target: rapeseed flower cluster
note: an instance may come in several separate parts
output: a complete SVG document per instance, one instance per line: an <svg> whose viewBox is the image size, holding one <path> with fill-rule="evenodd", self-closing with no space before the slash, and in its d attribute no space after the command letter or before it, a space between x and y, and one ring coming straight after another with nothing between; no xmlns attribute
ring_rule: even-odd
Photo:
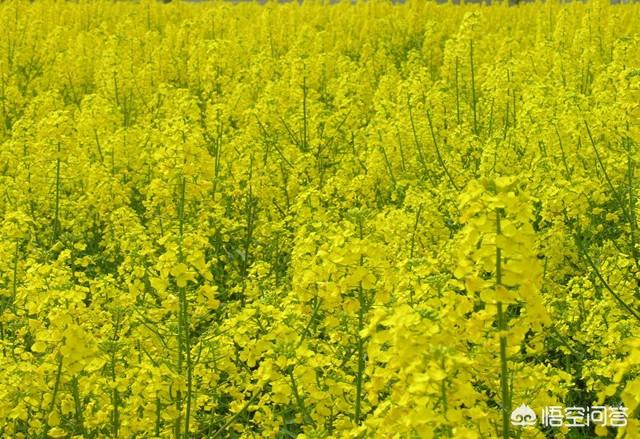
<svg viewBox="0 0 640 439"><path fill-rule="evenodd" d="M538 425L514 427L508 417L517 406L626 406L627 428L591 425L578 431L585 436L640 438L640 182L638 178L640 131L640 6L605 3L458 6L427 3L293 4L161 3L141 2L0 2L0 436L10 438L202 438L402 438L577 437L575 429Z"/></svg>

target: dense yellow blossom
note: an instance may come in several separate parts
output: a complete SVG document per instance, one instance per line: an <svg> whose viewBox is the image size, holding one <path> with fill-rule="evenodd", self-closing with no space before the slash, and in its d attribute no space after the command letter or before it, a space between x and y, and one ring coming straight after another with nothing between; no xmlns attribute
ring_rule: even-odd
<svg viewBox="0 0 640 439"><path fill-rule="evenodd" d="M424 1L263 4L124 2L0 2L0 438L194 437L233 438L450 438L640 437L640 181L638 177L640 128L640 5L549 2L516 6L442 5ZM510 411L521 405L580 407L625 405L627 428L593 425L577 429L510 425Z"/></svg>

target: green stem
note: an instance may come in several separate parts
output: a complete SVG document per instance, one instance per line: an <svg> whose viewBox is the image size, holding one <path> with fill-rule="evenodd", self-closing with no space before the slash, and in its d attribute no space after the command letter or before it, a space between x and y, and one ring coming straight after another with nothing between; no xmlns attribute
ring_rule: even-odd
<svg viewBox="0 0 640 439"><path fill-rule="evenodd" d="M12 295L12 310L15 315L17 311L16 307L17 289L17 274L19 254L19 242L17 239L16 244L14 257L13 272Z"/></svg>
<svg viewBox="0 0 640 439"><path fill-rule="evenodd" d="M256 391L252 396L238 412L234 414L231 418L212 435L212 438L214 439L220 436L229 426L233 424L238 417L248 409L262 392L262 391L266 385L266 383L262 388Z"/></svg>
<svg viewBox="0 0 640 439"><path fill-rule="evenodd" d="M510 423L511 403L509 395L508 368L506 349L507 345L506 335L504 334L507 329L507 323L502 302L498 301L497 305L498 323L498 329L500 332L499 342L500 346L500 355L501 373L500 377L501 387L502 409L502 435L503 439L508 439L510 436ZM502 256L500 247L496 247L496 291L501 284L502 280L501 265ZM500 212L496 209L496 234L501 235L500 224Z"/></svg>
<svg viewBox="0 0 640 439"><path fill-rule="evenodd" d="M191 399L193 383L192 380L192 370L191 347L189 320L188 301L186 291L186 287L180 287L179 290L178 343L179 347L178 360L178 372L183 373L183 361L185 362L186 382L187 386L185 404L184 437L188 439L190 432ZM179 252L179 258L182 262L184 258L183 251L184 225L185 195L186 187L186 180L183 175L181 179L179 209L179 237L180 241ZM180 391L178 393L177 407L181 413L182 405L182 395ZM179 415L176 426L176 437L180 438L180 417Z"/></svg>
<svg viewBox="0 0 640 439"><path fill-rule="evenodd" d="M5 337L3 321L0 321L0 341L4 341ZM2 351L3 358L4 357L6 357L6 349L3 342ZM0 311L4 311L2 310L0 310Z"/></svg>
<svg viewBox="0 0 640 439"><path fill-rule="evenodd" d="M385 149L383 145L382 135L381 134L379 130L378 133L378 137L380 141L380 149L383 155L384 161L385 159L385 164L392 182L395 189L396 185L397 187L397 182L395 177L393 173L393 170Z"/></svg>
<svg viewBox="0 0 640 439"><path fill-rule="evenodd" d="M396 124L396 132L398 143L398 148L401 161L401 163L402 171L405 172L406 170L405 159L403 147L399 129Z"/></svg>
<svg viewBox="0 0 640 439"><path fill-rule="evenodd" d="M640 314L635 310L628 304L613 290L609 284L604 278L591 258L588 254L582 243L578 243L581 253L591 267L598 278L607 290L627 312L629 312L636 320L640 321Z"/></svg>
<svg viewBox="0 0 640 439"><path fill-rule="evenodd" d="M58 357L58 363L56 372L56 376L52 396L52 398L49 411L51 412L54 408L57 394L58 393L61 376L63 360L63 356L59 354Z"/></svg>
<svg viewBox="0 0 640 439"><path fill-rule="evenodd" d="M493 129L494 117L494 104L495 98L492 98L490 109L488 132L487 137L490 138L492 134Z"/></svg>
<svg viewBox="0 0 640 439"><path fill-rule="evenodd" d="M117 352L117 346L118 334L121 322L121 315L119 311L117 312L116 321L112 343L113 343L111 353L111 377L114 388L113 387L112 400L113 407L112 418L112 431L113 437L117 438L119 429L119 392L117 388L117 383L116 379L117 373L116 366L117 360L116 356Z"/></svg>
<svg viewBox="0 0 640 439"><path fill-rule="evenodd" d="M303 79L303 140L302 138L303 151L308 151L308 128L307 105L307 92L306 75Z"/></svg>
<svg viewBox="0 0 640 439"><path fill-rule="evenodd" d="M60 188L60 156L61 146L59 141L57 146L56 169L56 181L55 204L54 218L53 231L53 244L57 241L60 231L59 214Z"/></svg>
<svg viewBox="0 0 640 439"><path fill-rule="evenodd" d="M77 426L81 435L84 436L84 421L83 416L81 399L79 393L79 387L78 383L77 376L74 376L71 383L72 387L72 393L74 401L75 407L75 418Z"/></svg>
<svg viewBox="0 0 640 439"><path fill-rule="evenodd" d="M431 177L428 167L427 167L421 144L418 138L417 132L414 121L412 110L411 102L408 97L408 108L411 126L416 148L418 152L418 159L423 169L425 174L429 179L433 186L435 186L435 183Z"/></svg>
<svg viewBox="0 0 640 439"><path fill-rule="evenodd" d="M294 374L293 368L289 373L293 394L299 409L301 413L303 418L303 422L305 423L310 419L305 405L304 400L300 395L297 384Z"/></svg>
<svg viewBox="0 0 640 439"><path fill-rule="evenodd" d="M448 170L444 162L439 149L435 135L432 123L432 119L429 111L427 111L427 115L430 129L438 161L441 167L442 167L450 182L456 191L459 191L459 188L456 184Z"/></svg>
<svg viewBox="0 0 640 439"><path fill-rule="evenodd" d="M357 361L356 388L355 413L355 421L356 425L360 425L361 421L362 389L363 385L365 364L364 351L365 339L359 335L364 328L365 306L366 306L362 282L359 282L358 291L358 299L359 303L358 314L357 353L358 356ZM359 234L361 241L363 238L363 228L362 219L359 220ZM359 264L362 268L364 264L364 257L361 253Z"/></svg>
<svg viewBox="0 0 640 439"><path fill-rule="evenodd" d="M413 259L414 255L415 245L415 239L420 219L420 217L423 205L421 204L420 204L416 212L416 216L413 229L411 241L410 254L410 259Z"/></svg>
<svg viewBox="0 0 640 439"><path fill-rule="evenodd" d="M296 349L300 347L304 342L310 331L310 329L315 320L320 308L322 302L322 298L316 296L314 302L312 314L303 332L299 341L296 346Z"/></svg>
<svg viewBox="0 0 640 439"><path fill-rule="evenodd" d="M565 169L566 177L568 181L571 181L571 172L569 169L568 164L566 159L566 155L564 149L562 139L559 132L559 131L556 125L555 129L561 151L563 164Z"/></svg>
<svg viewBox="0 0 640 439"><path fill-rule="evenodd" d="M222 132L223 132L221 119L220 116L220 110L217 111L216 145L214 161L214 175L212 187L212 198L215 199L219 177L220 167L220 161L222 145Z"/></svg>
<svg viewBox="0 0 640 439"><path fill-rule="evenodd" d="M455 79L456 101L456 107L457 125L459 126L461 122L460 111L459 87L459 60L457 56L455 59Z"/></svg>
<svg viewBox="0 0 640 439"><path fill-rule="evenodd" d="M446 418L447 413L448 409L447 397L446 386L446 379L443 379L440 384L441 397L443 410L445 418ZM444 356L441 360L441 367L444 373L445 369L445 361Z"/></svg>
<svg viewBox="0 0 640 439"><path fill-rule="evenodd" d="M517 127L517 114L516 95L516 91L515 89L511 91L513 92L512 96L512 100L513 112L512 111L513 117L513 126L514 128Z"/></svg>
<svg viewBox="0 0 640 439"><path fill-rule="evenodd" d="M51 402L49 408L49 413L53 412L55 408L55 404L58 391L61 379L63 359L63 356L60 354L58 354L58 362L56 371L56 375L54 385L54 389L53 389ZM45 429L43 437L48 437L48 423L45 427Z"/></svg>
<svg viewBox="0 0 640 439"><path fill-rule="evenodd" d="M155 431L155 435L156 437L160 437L161 416L161 402L159 396L156 396L156 412Z"/></svg>
<svg viewBox="0 0 640 439"><path fill-rule="evenodd" d="M100 141L99 139L99 135L98 134L97 129L94 128L94 134L97 147L97 149L100 159L101 163L105 162L104 161L104 159Z"/></svg>
<svg viewBox="0 0 640 439"><path fill-rule="evenodd" d="M477 102L475 80L474 62L473 49L473 40L470 40L470 59L472 91L472 99L473 121L473 130L476 135L478 134L477 123Z"/></svg>

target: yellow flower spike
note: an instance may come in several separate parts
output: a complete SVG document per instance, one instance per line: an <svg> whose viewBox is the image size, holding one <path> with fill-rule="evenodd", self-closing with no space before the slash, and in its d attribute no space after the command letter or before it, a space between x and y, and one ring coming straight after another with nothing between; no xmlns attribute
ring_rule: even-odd
<svg viewBox="0 0 640 439"><path fill-rule="evenodd" d="M613 7L605 1L575 7L483 8L481 15L451 4L443 7L412 0L400 7L384 4L288 7L208 4L200 6L118 2L111 5L0 4L0 26L11 44L0 67L0 345L0 431L11 437L43 436L53 405L61 422L49 430L69 438L101 432L119 437L184 435L186 423L194 436L208 429L237 430L239 436L367 437L509 436L502 433L500 337L505 340L506 382L513 403L536 407L568 404L567 397L595 391L602 403L635 404L638 350L625 342L638 337L637 319L608 291L607 286L633 310L638 309L633 222L640 210L633 197L637 167L640 36L633 25L638 6ZM624 434L635 436L638 424L632 418ZM524 435L542 435L540 425L522 430ZM58 353L64 355L55 397ZM587 390L574 386L578 369ZM571 435L571 428L554 432L559 437Z"/></svg>

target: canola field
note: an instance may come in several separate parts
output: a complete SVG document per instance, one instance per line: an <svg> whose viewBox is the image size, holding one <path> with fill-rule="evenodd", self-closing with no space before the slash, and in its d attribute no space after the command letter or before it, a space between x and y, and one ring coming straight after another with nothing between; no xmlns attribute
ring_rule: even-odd
<svg viewBox="0 0 640 439"><path fill-rule="evenodd" d="M569 5L550 2L514 7L453 6L417 1L396 6L382 1L331 5L126 2L0 2L0 438L640 438L640 5L613 6L599 1Z"/></svg>

